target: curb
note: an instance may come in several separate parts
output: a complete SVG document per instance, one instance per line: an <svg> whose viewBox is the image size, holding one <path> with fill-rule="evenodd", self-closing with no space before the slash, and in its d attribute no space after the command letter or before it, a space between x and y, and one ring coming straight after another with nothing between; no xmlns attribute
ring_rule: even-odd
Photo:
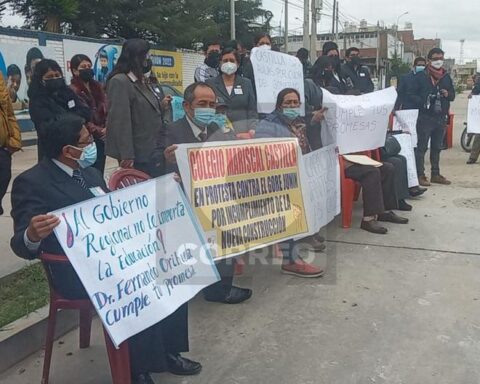
<svg viewBox="0 0 480 384"><path fill-rule="evenodd" d="M44 347L48 320L49 307L48 305L0 329L0 374L13 366ZM59 311L57 315L55 339L59 338L79 326L79 315L78 311Z"/></svg>

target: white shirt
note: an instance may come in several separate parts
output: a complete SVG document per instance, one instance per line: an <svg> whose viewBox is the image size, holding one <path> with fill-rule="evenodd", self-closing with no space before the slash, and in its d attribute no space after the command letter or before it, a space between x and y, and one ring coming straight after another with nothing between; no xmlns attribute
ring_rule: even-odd
<svg viewBox="0 0 480 384"><path fill-rule="evenodd" d="M38 251L39 247L40 247L41 241L37 242L33 242L28 238L27 234L27 230L25 230L24 235L24 242L27 249L33 253ZM73 173L74 171L72 168L56 159L52 159L52 162L58 166L64 172L71 177L73 177Z"/></svg>
<svg viewBox="0 0 480 384"><path fill-rule="evenodd" d="M190 116L186 115L186 118L191 128L194 135L197 139L199 141L203 141L200 137L201 134L203 133L207 134L207 129L206 127L203 131L188 117Z"/></svg>

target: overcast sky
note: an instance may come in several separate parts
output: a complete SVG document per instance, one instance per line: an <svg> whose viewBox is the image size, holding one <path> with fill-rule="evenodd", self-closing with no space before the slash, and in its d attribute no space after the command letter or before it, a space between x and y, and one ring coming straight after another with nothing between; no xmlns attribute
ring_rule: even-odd
<svg viewBox="0 0 480 384"><path fill-rule="evenodd" d="M395 24L399 15L408 11L409 15L401 16L400 27L408 21L413 23L415 38L434 38L438 36L442 41L443 47L449 57L459 58L460 52L460 39L465 38L465 57L467 61L480 57L480 0L456 0L452 1L438 0L423 1L419 0L340 0L341 22L348 21L357 21L365 18L369 24L376 24L379 20L388 25ZM302 34L303 12L303 0L289 0L289 30L291 34ZM274 13L273 25L278 26L281 19L282 27L284 23L282 19L284 0L263 0L263 6ZM324 8L322 20L319 26L319 32L326 32L331 30L332 0L324 0ZM2 21L2 26L22 26L22 19L7 12Z"/></svg>
<svg viewBox="0 0 480 384"><path fill-rule="evenodd" d="M419 0L340 0L341 21L353 21L365 18L370 24L376 24L378 20L382 21L387 25L395 24L398 17L405 12L410 12L401 18L399 23L401 27L408 21L413 23L415 38L433 38L437 36L442 39L443 47L449 57L459 58L460 52L460 39L466 39L465 46L465 60L471 60L480 57L480 0L456 0L452 1L440 0L423 1ZM302 33L303 7L303 0L289 0L289 18L290 22L289 29L290 33ZM284 0L263 0L264 7L271 10L275 15L275 25L278 25L282 14ZM324 0L324 15L319 30L324 31L331 30L331 20L333 0Z"/></svg>

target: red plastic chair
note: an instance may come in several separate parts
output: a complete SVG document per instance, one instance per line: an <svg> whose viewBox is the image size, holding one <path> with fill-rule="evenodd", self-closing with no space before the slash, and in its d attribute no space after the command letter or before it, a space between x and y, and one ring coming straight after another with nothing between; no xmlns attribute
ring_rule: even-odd
<svg viewBox="0 0 480 384"><path fill-rule="evenodd" d="M340 166L341 188L341 200L342 222L342 227L346 229L351 228L352 222L353 205L355 201L358 201L361 190L361 185L357 182L345 176L345 159L340 154L339 159ZM381 150L377 149L373 151L366 151L362 153L362 154L370 157L375 160L380 161L380 151Z"/></svg>
<svg viewBox="0 0 480 384"><path fill-rule="evenodd" d="M89 299L71 300L65 298L56 291L55 291L50 271L49 265L54 264L68 264L70 263L67 257L62 255L54 255L43 253L40 257L46 273L50 289L50 304L46 339L45 346L45 353L42 377L42 384L48 384L55 334L56 316L59 309L78 310L80 313L80 349L88 348L90 345L91 326L94 309L93 305ZM107 351L109 359L113 384L131 384L131 376L128 343L124 342L116 349L104 327L104 333Z"/></svg>
<svg viewBox="0 0 480 384"><path fill-rule="evenodd" d="M108 184L110 190L112 191L122 189L151 179L151 177L145 173L137 170L129 168L125 169L122 168L115 171L110 177Z"/></svg>

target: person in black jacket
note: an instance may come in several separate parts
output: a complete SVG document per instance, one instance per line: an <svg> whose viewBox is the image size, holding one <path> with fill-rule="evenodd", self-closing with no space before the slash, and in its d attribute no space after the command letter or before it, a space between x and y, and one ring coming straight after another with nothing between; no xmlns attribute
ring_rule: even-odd
<svg viewBox="0 0 480 384"><path fill-rule="evenodd" d="M423 106L423 101L421 95L414 93L416 92L417 76L421 74L425 71L427 62L425 58L421 57L417 57L414 61L413 68L409 73L404 75L400 78L397 90L398 95L396 103L395 110L421 109Z"/></svg>
<svg viewBox="0 0 480 384"><path fill-rule="evenodd" d="M40 131L40 135L45 135L44 157L39 163L16 178L12 190L12 216L14 223L14 234L11 240L11 248L19 257L30 260L37 258L41 252L64 255L64 251L53 232L55 227L60 223L60 219L50 213L65 207L76 204L94 197L93 188L108 193L108 189L100 172L91 166L95 161L95 144L82 118L72 114L61 114L48 123L48 127ZM187 304L183 304L177 311L158 323L128 339L133 384L145 384L154 383L148 373L166 371L181 375L190 375L199 373L202 368L200 364L181 357L179 353L188 351L188 323ZM68 299L85 299L89 296L78 276L70 264L50 264L49 268L55 290Z"/></svg>
<svg viewBox="0 0 480 384"><path fill-rule="evenodd" d="M31 82L28 91L28 95L30 100L29 107L30 116L38 135L38 162L44 157L43 149L45 145L41 138L46 136L41 134L42 127L48 126L46 123L65 113L73 113L78 115L88 122L91 118L91 111L89 107L83 104L73 91L66 85L61 68L56 61L48 59L43 59L36 64Z"/></svg>
<svg viewBox="0 0 480 384"><path fill-rule="evenodd" d="M346 63L342 65L341 70L342 77L344 78L347 83L347 85L350 84L350 88L358 90L360 94L370 93L374 91L374 85L368 67L362 65L362 61L360 57L360 50L355 47L350 47L346 52L345 59Z"/></svg>
<svg viewBox="0 0 480 384"><path fill-rule="evenodd" d="M448 185L452 183L440 174L440 154L442 147L445 134L447 120L451 103L455 98L455 91L451 77L443 67L444 61L444 52L439 48L433 48L428 55L428 64L426 70L418 74L412 92L413 95L420 95L421 99L419 118L417 123L418 143L416 154L417 171L419 178L420 186L430 186L431 184L425 174L424 158L430 141L431 182L439 184Z"/></svg>

